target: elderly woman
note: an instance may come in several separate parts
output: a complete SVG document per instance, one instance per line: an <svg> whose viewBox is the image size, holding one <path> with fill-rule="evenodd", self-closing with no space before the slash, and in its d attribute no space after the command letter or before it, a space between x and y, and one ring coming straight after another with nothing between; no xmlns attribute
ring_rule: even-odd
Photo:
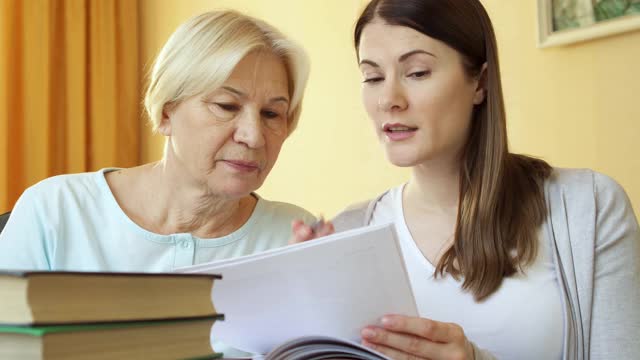
<svg viewBox="0 0 640 360"><path fill-rule="evenodd" d="M232 11L203 13L181 25L165 44L154 65L145 99L145 106L154 129L166 137L164 156L160 161L126 169L104 169L91 173L57 176L43 181L25 191L14 208L10 219L0 237L0 269L158 272L209 261L243 255L285 245L290 236L292 218L313 219L307 211L289 204L264 200L254 193L262 184L274 165L285 140L295 129L308 73L308 61L303 51L268 24Z"/></svg>

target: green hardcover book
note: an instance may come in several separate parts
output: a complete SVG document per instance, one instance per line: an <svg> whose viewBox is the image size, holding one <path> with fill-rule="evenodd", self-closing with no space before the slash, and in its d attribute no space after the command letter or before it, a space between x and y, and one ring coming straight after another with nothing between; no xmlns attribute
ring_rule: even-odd
<svg viewBox="0 0 640 360"><path fill-rule="evenodd" d="M216 314L211 295L214 281L221 276L202 274L153 273L101 273L79 272L0 272L0 324L29 325L92 323L207 317Z"/></svg>
<svg viewBox="0 0 640 360"><path fill-rule="evenodd" d="M163 359L212 359L220 356L210 346L210 330L220 315L198 319L140 322L49 326L0 326L0 359L7 360L75 360L134 359L156 360Z"/></svg>

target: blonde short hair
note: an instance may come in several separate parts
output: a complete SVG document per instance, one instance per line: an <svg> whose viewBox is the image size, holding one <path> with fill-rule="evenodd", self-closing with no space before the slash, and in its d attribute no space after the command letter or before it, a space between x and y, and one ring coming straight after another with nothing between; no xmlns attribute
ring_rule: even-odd
<svg viewBox="0 0 640 360"><path fill-rule="evenodd" d="M287 38L278 30L265 22L232 10L206 12L194 17L179 26L166 43L157 57L149 77L149 82L144 101L145 108L155 132L159 128L164 108L166 104L178 104L184 100L219 88L227 79L237 64L249 53L256 50L269 50L282 59L288 74L290 104L288 115L289 125L288 129L289 135L296 127L301 110L303 95L309 72L309 61L305 50Z"/></svg>

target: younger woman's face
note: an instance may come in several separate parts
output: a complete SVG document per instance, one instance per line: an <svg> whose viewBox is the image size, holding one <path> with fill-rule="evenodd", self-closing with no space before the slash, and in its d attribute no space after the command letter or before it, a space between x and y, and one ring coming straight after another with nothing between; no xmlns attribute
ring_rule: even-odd
<svg viewBox="0 0 640 360"><path fill-rule="evenodd" d="M454 162L459 160L459 156L468 136L474 105L479 104L484 100L484 92L479 88L478 79L470 77L464 69L462 55L444 43L407 27L386 24L378 19L364 27L360 40L359 55L362 78L362 97L367 112L373 122L379 138L384 145L388 160L396 166L415 166L434 161Z"/></svg>

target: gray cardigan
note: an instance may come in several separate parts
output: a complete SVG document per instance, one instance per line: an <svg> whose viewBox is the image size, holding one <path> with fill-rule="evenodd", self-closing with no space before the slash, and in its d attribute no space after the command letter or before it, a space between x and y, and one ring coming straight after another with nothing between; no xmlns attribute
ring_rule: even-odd
<svg viewBox="0 0 640 360"><path fill-rule="evenodd" d="M556 169L545 184L545 194L548 207L548 215L542 229L545 236L552 240L555 248L554 261L563 299L565 319L565 330L563 360L586 359L640 359L640 229L629 200L623 189L611 178L590 170ZM333 222L337 232L369 224L376 205L383 194L373 200L354 205L336 216ZM476 360L495 359L492 355L474 346ZM526 329L522 335L526 337Z"/></svg>

